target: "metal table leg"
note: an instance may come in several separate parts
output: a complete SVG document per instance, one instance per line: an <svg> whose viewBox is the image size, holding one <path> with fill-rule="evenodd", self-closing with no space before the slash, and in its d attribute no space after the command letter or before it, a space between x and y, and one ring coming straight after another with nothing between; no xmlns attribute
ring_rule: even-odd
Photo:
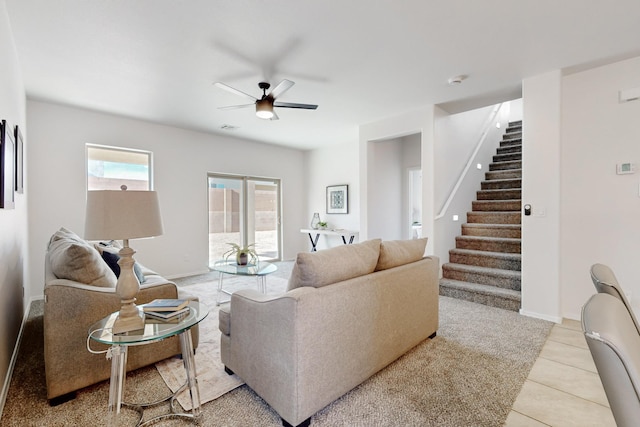
<svg viewBox="0 0 640 427"><path fill-rule="evenodd" d="M317 251L316 247L319 239L320 234L318 233L316 234L315 239L313 238L311 233L308 234L311 242L312 247L311 252L313 252Z"/></svg>

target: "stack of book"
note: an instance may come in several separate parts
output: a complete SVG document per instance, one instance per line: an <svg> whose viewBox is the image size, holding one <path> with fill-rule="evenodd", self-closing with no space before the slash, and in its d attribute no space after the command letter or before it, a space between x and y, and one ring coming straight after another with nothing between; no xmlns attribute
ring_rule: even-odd
<svg viewBox="0 0 640 427"><path fill-rule="evenodd" d="M156 299L142 306L147 323L155 321L164 322L177 323L185 317L189 312L189 300L181 299Z"/></svg>

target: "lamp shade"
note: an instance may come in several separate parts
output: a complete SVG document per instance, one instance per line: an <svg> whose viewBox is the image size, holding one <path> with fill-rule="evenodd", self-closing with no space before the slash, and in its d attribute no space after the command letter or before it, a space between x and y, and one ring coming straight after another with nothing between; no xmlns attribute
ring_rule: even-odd
<svg viewBox="0 0 640 427"><path fill-rule="evenodd" d="M87 200L85 224L85 239L90 240L108 239L119 240L142 238L163 235L163 229L157 194L155 191L101 190L87 192Z"/></svg>

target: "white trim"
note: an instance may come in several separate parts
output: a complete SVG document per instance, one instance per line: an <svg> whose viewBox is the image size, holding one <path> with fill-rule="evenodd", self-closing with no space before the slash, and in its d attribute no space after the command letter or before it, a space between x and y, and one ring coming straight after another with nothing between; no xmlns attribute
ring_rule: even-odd
<svg viewBox="0 0 640 427"><path fill-rule="evenodd" d="M536 318L553 322L558 324L562 323L562 317L560 316L552 316L544 314L533 312L528 311L526 310L520 309L518 313L524 316Z"/></svg>

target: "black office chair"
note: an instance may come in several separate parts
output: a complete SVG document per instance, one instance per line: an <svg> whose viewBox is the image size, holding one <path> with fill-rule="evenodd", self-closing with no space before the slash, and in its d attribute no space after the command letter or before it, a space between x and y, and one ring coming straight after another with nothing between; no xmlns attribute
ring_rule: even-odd
<svg viewBox="0 0 640 427"><path fill-rule="evenodd" d="M591 268L591 277L598 293L604 293L609 294L621 300L628 311L639 334L640 334L640 326L631 306L618 282L616 277L611 268L603 264L594 264Z"/></svg>
<svg viewBox="0 0 640 427"><path fill-rule="evenodd" d="M628 311L621 300L606 293L599 293L592 296L582 308L582 326L587 342L605 391L609 404L618 427L635 427L639 425L640 419L640 336Z"/></svg>

